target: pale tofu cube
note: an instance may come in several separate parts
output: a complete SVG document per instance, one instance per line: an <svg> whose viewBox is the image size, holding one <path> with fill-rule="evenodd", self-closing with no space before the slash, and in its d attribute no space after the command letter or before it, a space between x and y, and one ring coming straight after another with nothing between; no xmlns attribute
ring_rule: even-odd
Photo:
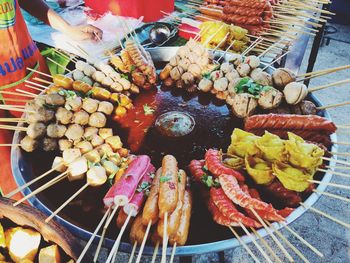
<svg viewBox="0 0 350 263"><path fill-rule="evenodd" d="M61 262L61 258L58 246L56 245L52 245L41 249L39 253L39 263L59 263Z"/></svg>
<svg viewBox="0 0 350 263"><path fill-rule="evenodd" d="M68 149L64 151L63 152L63 159L65 164L67 165L69 164L78 158L82 156L81 155L80 149L74 148L70 149Z"/></svg>
<svg viewBox="0 0 350 263"><path fill-rule="evenodd" d="M87 173L87 183L91 186L98 186L102 185L107 181L107 177L106 170L101 166L92 166Z"/></svg>
<svg viewBox="0 0 350 263"><path fill-rule="evenodd" d="M55 169L55 171L62 173L66 171L67 170L67 166L66 166L62 157L61 157L58 156L54 158L52 166L52 169Z"/></svg>

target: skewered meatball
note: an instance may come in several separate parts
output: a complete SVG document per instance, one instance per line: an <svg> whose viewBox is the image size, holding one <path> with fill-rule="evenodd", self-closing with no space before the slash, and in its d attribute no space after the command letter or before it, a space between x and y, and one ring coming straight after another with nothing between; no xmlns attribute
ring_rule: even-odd
<svg viewBox="0 0 350 263"><path fill-rule="evenodd" d="M266 72L265 73L264 71L259 74L254 74L254 79L252 78L255 82L261 85L266 86L272 86L272 79L271 75Z"/></svg>
<svg viewBox="0 0 350 263"><path fill-rule="evenodd" d="M89 115L86 111L82 110L75 112L73 116L72 121L73 123L78 124L83 126L88 124L89 120Z"/></svg>
<svg viewBox="0 0 350 263"><path fill-rule="evenodd" d="M193 75L189 72L185 72L181 77L181 79L186 86L193 84L195 81L195 79Z"/></svg>
<svg viewBox="0 0 350 263"><path fill-rule="evenodd" d="M112 85L114 81L108 76L107 76L103 78L101 82L102 85L106 87L110 87Z"/></svg>
<svg viewBox="0 0 350 263"><path fill-rule="evenodd" d="M271 87L271 88L265 91L261 92L258 101L259 106L264 109L272 109L278 107L282 101L283 97L283 94L279 91L278 90Z"/></svg>
<svg viewBox="0 0 350 263"><path fill-rule="evenodd" d="M67 110L71 110L75 112L76 111L80 110L80 109L82 106L82 99L80 97L76 96L77 97L70 97L66 99L66 102L65 107Z"/></svg>
<svg viewBox="0 0 350 263"><path fill-rule="evenodd" d="M175 80L175 81L180 79L182 74L183 74L184 70L183 71L182 67L176 66L170 71L170 75L171 79Z"/></svg>
<svg viewBox="0 0 350 263"><path fill-rule="evenodd" d="M310 101L304 100L303 101L293 106L292 105L293 112L294 114L305 115L316 115L317 113L317 108L315 104Z"/></svg>
<svg viewBox="0 0 350 263"><path fill-rule="evenodd" d="M100 128L98 134L98 135L104 139L108 138L109 137L113 136L113 130L110 128Z"/></svg>
<svg viewBox="0 0 350 263"><path fill-rule="evenodd" d="M173 67L177 66L178 64L178 62L181 58L180 57L176 55L177 56L172 57L169 62L169 64Z"/></svg>
<svg viewBox="0 0 350 263"><path fill-rule="evenodd" d="M36 106L41 107L45 105L46 103L46 95L41 95L37 96L34 100L35 101L33 101Z"/></svg>
<svg viewBox="0 0 350 263"><path fill-rule="evenodd" d="M200 57L201 56L206 52L206 50L202 45L198 45L193 51L196 55Z"/></svg>
<svg viewBox="0 0 350 263"><path fill-rule="evenodd" d="M87 141L82 141L78 143L74 146L79 149L80 149L81 153L84 154L94 149L93 148L93 147L91 143Z"/></svg>
<svg viewBox="0 0 350 263"><path fill-rule="evenodd" d="M81 153L79 149L75 148L71 148L71 149L64 150L62 154L63 160L66 166L67 165L71 163L75 160L81 156Z"/></svg>
<svg viewBox="0 0 350 263"><path fill-rule="evenodd" d="M57 124L49 124L47 128L47 136L51 138L62 138L64 136L67 129L65 125Z"/></svg>
<svg viewBox="0 0 350 263"><path fill-rule="evenodd" d="M59 149L60 151L64 151L64 150L72 148L73 144L74 143L66 139L60 139L58 142Z"/></svg>
<svg viewBox="0 0 350 263"><path fill-rule="evenodd" d="M191 64L189 60L185 58L183 58L178 61L178 66L182 67L185 71L188 70L188 69L190 65Z"/></svg>
<svg viewBox="0 0 350 263"><path fill-rule="evenodd" d="M94 134L93 136L92 134L91 145L92 143L93 147L96 147L102 145L104 143L104 139L100 136L96 134Z"/></svg>
<svg viewBox="0 0 350 263"><path fill-rule="evenodd" d="M42 149L47 152L52 151L53 151L57 150L58 146L57 140L52 138L45 137L42 141Z"/></svg>
<svg viewBox="0 0 350 263"><path fill-rule="evenodd" d="M234 68L233 64L230 64L229 62L225 62L221 64L220 69L222 72L226 74L234 70Z"/></svg>
<svg viewBox="0 0 350 263"><path fill-rule="evenodd" d="M89 126L100 128L105 127L107 121L106 117L103 113L99 112L95 112L90 115L89 122Z"/></svg>
<svg viewBox="0 0 350 263"><path fill-rule="evenodd" d="M85 128L85 129L83 137L88 140L91 140L93 135L98 134L98 130L99 132L98 128L94 127L89 127Z"/></svg>
<svg viewBox="0 0 350 263"><path fill-rule="evenodd" d="M253 55L246 57L244 62L250 66L252 68L250 69L254 69L258 67L259 67L260 63L260 59L256 56Z"/></svg>
<svg viewBox="0 0 350 263"><path fill-rule="evenodd" d="M232 110L235 115L240 118L245 118L252 115L254 111L258 105L257 100L253 98L250 94L244 93L240 93L242 94L237 94L233 97L233 101Z"/></svg>
<svg viewBox="0 0 350 263"><path fill-rule="evenodd" d="M82 108L87 112L91 114L92 113L96 112L98 108L99 104L99 101L89 98L88 98L83 101Z"/></svg>
<svg viewBox="0 0 350 263"><path fill-rule="evenodd" d="M97 111L100 112L101 112L107 115L111 115L113 111L114 107L112 103L105 101L101 101L99 104Z"/></svg>
<svg viewBox="0 0 350 263"><path fill-rule="evenodd" d="M45 124L38 122L37 123L33 123L28 126L27 129L27 135L33 139L41 138L41 137L45 136L46 132L46 128Z"/></svg>
<svg viewBox="0 0 350 263"><path fill-rule="evenodd" d="M103 72L99 71L95 71L93 75L92 74L92 79L96 81L101 83L106 76Z"/></svg>
<svg viewBox="0 0 350 263"><path fill-rule="evenodd" d="M249 75L250 71L251 70L249 65L245 63L242 63L238 65L236 69L239 74L241 77L245 77Z"/></svg>
<svg viewBox="0 0 350 263"><path fill-rule="evenodd" d="M197 64L191 64L190 66L189 64L188 71L190 73L195 77L198 78L201 76L201 69L199 65Z"/></svg>
<svg viewBox="0 0 350 263"><path fill-rule="evenodd" d="M111 90L117 92L122 92L123 90L123 86L118 82L114 82L110 87Z"/></svg>
<svg viewBox="0 0 350 263"><path fill-rule="evenodd" d="M219 79L217 79L214 83L214 89L216 89L218 91L224 91L226 90L228 86L228 82L227 78L223 77Z"/></svg>
<svg viewBox="0 0 350 263"><path fill-rule="evenodd" d="M283 92L287 103L290 104L294 105L299 103L307 97L308 91L307 86L302 83L294 82L290 82L292 83L287 84L284 89Z"/></svg>
<svg viewBox="0 0 350 263"><path fill-rule="evenodd" d="M190 52L190 51L189 47L185 46L182 46L178 49L177 54L177 55L181 57L182 58L187 57Z"/></svg>
<svg viewBox="0 0 350 263"><path fill-rule="evenodd" d="M80 125L76 124L71 124L68 128L65 133L65 136L70 140L76 140L81 139L84 133L84 129Z"/></svg>
<svg viewBox="0 0 350 263"><path fill-rule="evenodd" d="M62 96L56 93L54 93L46 95L45 101L47 102L45 103L49 105L60 106L65 104L65 98Z"/></svg>
<svg viewBox="0 0 350 263"><path fill-rule="evenodd" d="M54 119L55 114L56 113L52 110L45 107L35 107L35 111L33 113L31 112L26 114L26 119L28 123L40 122L44 122L45 123L49 122Z"/></svg>
<svg viewBox="0 0 350 263"><path fill-rule="evenodd" d="M117 81L121 79L121 76L118 72L114 71L110 73L109 76L115 81Z"/></svg>
<svg viewBox="0 0 350 263"><path fill-rule="evenodd" d="M188 56L188 60L190 64L192 64L197 63L197 62L199 58L196 54L192 53L191 52Z"/></svg>
<svg viewBox="0 0 350 263"><path fill-rule="evenodd" d="M272 74L272 76L274 87L280 90L281 90L288 84L296 80L296 75L290 70L286 68L278 68L280 69L276 69Z"/></svg>
<svg viewBox="0 0 350 263"><path fill-rule="evenodd" d="M128 79L122 78L118 81L122 86L124 91L125 90L129 90L131 87L131 83Z"/></svg>
<svg viewBox="0 0 350 263"><path fill-rule="evenodd" d="M203 91L204 92L208 92L212 89L213 85L213 82L210 80L206 78L205 78L201 79L201 80L198 85L199 90Z"/></svg>
<svg viewBox="0 0 350 263"><path fill-rule="evenodd" d="M250 74L250 76L253 80L258 78L259 76L263 71L261 68L256 68L252 70Z"/></svg>
<svg viewBox="0 0 350 263"><path fill-rule="evenodd" d="M70 124L73 116L73 113L65 108L61 107L59 107L56 112L55 116L57 121L61 123L62 124L66 124L64 125Z"/></svg>
<svg viewBox="0 0 350 263"><path fill-rule="evenodd" d="M229 94L232 96L236 94L236 90L235 88L236 86L234 82L229 82L228 87L227 89Z"/></svg>
<svg viewBox="0 0 350 263"><path fill-rule="evenodd" d="M73 79L76 80L82 80L84 77L85 76L83 72L77 69L73 71Z"/></svg>
<svg viewBox="0 0 350 263"><path fill-rule="evenodd" d="M233 69L233 70L229 72L224 76L229 80L227 81L232 82L236 79L240 78L240 76L238 72L237 71Z"/></svg>
<svg viewBox="0 0 350 263"><path fill-rule="evenodd" d="M223 77L223 73L219 70L215 70L217 71L213 71L210 75L210 77L212 81L216 81L216 80L221 78Z"/></svg>
<svg viewBox="0 0 350 263"><path fill-rule="evenodd" d="M201 68L205 68L209 63L210 62L208 57L199 57L196 62L197 62L197 63Z"/></svg>
<svg viewBox="0 0 350 263"><path fill-rule="evenodd" d="M234 58L230 61L233 62L234 65L237 66L242 63L244 59L243 58L240 54L233 54L234 56Z"/></svg>
<svg viewBox="0 0 350 263"><path fill-rule="evenodd" d="M81 71L83 71L85 67L87 64L87 63L81 60L78 60L75 64L75 68Z"/></svg>
<svg viewBox="0 0 350 263"><path fill-rule="evenodd" d="M35 140L28 136L25 136L20 142L21 147L24 151L28 152L32 152L38 148L39 144L37 140Z"/></svg>
<svg viewBox="0 0 350 263"><path fill-rule="evenodd" d="M89 85L90 86L94 85L93 84L93 81L90 77L86 76L85 76L80 80L83 82Z"/></svg>
<svg viewBox="0 0 350 263"><path fill-rule="evenodd" d="M86 76L91 77L94 73L95 71L96 73L96 68L91 65L87 64L84 66L83 72Z"/></svg>

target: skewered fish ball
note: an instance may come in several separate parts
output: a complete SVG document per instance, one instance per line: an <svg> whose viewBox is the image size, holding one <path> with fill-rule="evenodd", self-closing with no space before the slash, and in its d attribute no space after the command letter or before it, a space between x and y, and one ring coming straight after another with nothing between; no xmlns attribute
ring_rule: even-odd
<svg viewBox="0 0 350 263"><path fill-rule="evenodd" d="M190 64L192 64L197 63L197 62L199 58L196 54L192 53L191 52L188 56L188 60Z"/></svg>
<svg viewBox="0 0 350 263"><path fill-rule="evenodd" d="M88 170L87 160L84 156L80 156L82 157L79 157L68 165L69 172L68 175L68 180L71 181L80 180L84 178L85 176L85 174Z"/></svg>
<svg viewBox="0 0 350 263"><path fill-rule="evenodd" d="M100 136L97 134L95 134L91 136L91 145L92 143L93 147L96 147L102 145L104 143L104 139Z"/></svg>
<svg viewBox="0 0 350 263"><path fill-rule="evenodd" d="M102 85L106 87L110 87L114 82L109 76L107 76L103 78L101 82Z"/></svg>
<svg viewBox="0 0 350 263"><path fill-rule="evenodd" d="M75 68L81 71L82 73L84 69L87 64L87 63L81 60L78 60L75 64Z"/></svg>
<svg viewBox="0 0 350 263"><path fill-rule="evenodd" d="M218 78L215 82L214 80L214 89L216 89L218 91L225 91L227 89L228 85L228 79L224 77L223 77L219 79Z"/></svg>
<svg viewBox="0 0 350 263"><path fill-rule="evenodd" d="M241 77L245 77L249 75L250 71L251 70L249 65L245 63L242 63L238 65L236 69L239 74Z"/></svg>
<svg viewBox="0 0 350 263"><path fill-rule="evenodd" d="M37 139L42 137L46 135L46 128L45 124L38 122L36 123L31 123L27 128L27 135L33 139Z"/></svg>
<svg viewBox="0 0 350 263"><path fill-rule="evenodd" d="M85 129L83 137L88 140L91 140L93 135L98 134L99 129L95 127L89 127L85 128Z"/></svg>
<svg viewBox="0 0 350 263"><path fill-rule="evenodd" d="M201 71L202 71L199 65L197 64L191 64L190 66L189 64L188 71L190 73L195 77L198 78L201 76Z"/></svg>
<svg viewBox="0 0 350 263"><path fill-rule="evenodd" d="M42 149L47 152L54 151L58 149L58 144L56 139L45 137L44 139L43 137L42 144Z"/></svg>
<svg viewBox="0 0 350 263"><path fill-rule="evenodd" d="M205 78L201 79L201 80L198 85L199 90L203 91L204 92L208 92L212 89L213 85L213 82L210 80L206 78Z"/></svg>
<svg viewBox="0 0 350 263"><path fill-rule="evenodd" d="M116 154L113 151L113 150L110 145L106 144L101 144L103 145L98 146L96 149L100 155L102 159L103 156L108 156L108 157Z"/></svg>
<svg viewBox="0 0 350 263"><path fill-rule="evenodd" d="M62 138L64 136L67 129L65 125L57 124L49 124L47 128L47 136L51 138Z"/></svg>
<svg viewBox="0 0 350 263"><path fill-rule="evenodd" d="M92 79L98 82L102 83L103 80L106 76L103 72L99 71L95 71L92 76Z"/></svg>
<svg viewBox="0 0 350 263"><path fill-rule="evenodd" d="M114 82L110 87L111 90L118 93L123 91L123 86L118 82Z"/></svg>
<svg viewBox="0 0 350 263"><path fill-rule="evenodd" d="M68 165L75 160L81 156L81 154L80 149L74 148L70 148L72 149L67 149L63 151L62 155L65 165Z"/></svg>
<svg viewBox="0 0 350 263"><path fill-rule="evenodd" d="M184 70L183 71L182 67L176 66L170 71L170 75L171 79L175 80L175 81L180 79L182 74L183 74Z"/></svg>
<svg viewBox="0 0 350 263"><path fill-rule="evenodd" d="M178 62L181 58L177 55L173 57L172 57L169 62L169 64L173 67L177 66L178 64Z"/></svg>
<svg viewBox="0 0 350 263"><path fill-rule="evenodd" d="M46 95L40 95L38 96L34 99L35 100L28 102L31 103L29 102L34 102L35 105L39 107L41 107L45 105L46 103Z"/></svg>
<svg viewBox="0 0 350 263"><path fill-rule="evenodd" d="M82 110L75 112L73 116L72 121L73 123L78 124L83 126L87 125L89 121L89 117L90 117L88 113L86 111Z"/></svg>
<svg viewBox="0 0 350 263"><path fill-rule="evenodd" d="M99 104L99 101L95 100L96 99L86 98L83 102L82 107L86 112L91 114L92 113L96 112L98 108Z"/></svg>
<svg viewBox="0 0 350 263"><path fill-rule="evenodd" d="M53 161L52 165L52 169L55 169L55 171L62 173L66 171L67 170L67 166L65 166L64 162L62 157L56 156Z"/></svg>
<svg viewBox="0 0 350 263"><path fill-rule="evenodd" d="M101 160L101 158L97 150L95 149L91 151L85 154L84 153L84 158L85 156L87 160L93 163L99 163Z"/></svg>
<svg viewBox="0 0 350 263"><path fill-rule="evenodd" d="M248 64L251 68L251 69L255 69L255 68L259 67L260 63L260 59L256 56L252 55L248 56L245 59L244 63Z"/></svg>
<svg viewBox="0 0 350 263"><path fill-rule="evenodd" d="M115 81L119 81L121 78L121 76L118 72L114 71L110 73L109 76Z"/></svg>
<svg viewBox="0 0 350 263"><path fill-rule="evenodd" d="M226 74L234 70L234 68L233 64L230 64L229 62L225 62L221 64L220 69L222 72Z"/></svg>
<svg viewBox="0 0 350 263"><path fill-rule="evenodd" d="M233 70L231 71L227 73L226 73L225 77L227 78L229 82L233 82L234 80L240 78L240 77L239 73L235 70Z"/></svg>
<svg viewBox="0 0 350 263"><path fill-rule="evenodd" d="M80 80L83 82L89 85L90 86L94 85L93 84L93 81L90 77L86 76L85 76Z"/></svg>
<svg viewBox="0 0 350 263"><path fill-rule="evenodd" d="M105 140L107 138L113 136L113 130L110 128L100 128L98 134L101 137Z"/></svg>
<svg viewBox="0 0 350 263"><path fill-rule="evenodd" d="M107 101L101 101L99 104L97 111L100 112L101 112L107 115L111 115L113 111L114 107L113 104Z"/></svg>
<svg viewBox="0 0 350 263"><path fill-rule="evenodd" d="M73 144L73 142L67 139L60 139L58 142L59 150L62 151L72 148Z"/></svg>
<svg viewBox="0 0 350 263"><path fill-rule="evenodd" d="M275 89L276 88L280 90L284 90L282 89L288 84L295 81L296 80L296 76L290 69L284 68L278 68L280 69L276 69L272 74L272 78Z"/></svg>
<svg viewBox="0 0 350 263"><path fill-rule="evenodd" d="M283 92L285 99L288 104L290 104L294 105L299 103L307 97L308 91L307 86L302 83L296 82L292 82L288 84L287 84L284 89Z"/></svg>
<svg viewBox="0 0 350 263"><path fill-rule="evenodd" d="M254 112L258 105L257 100L253 98L250 94L244 93L239 93L241 94L236 94L233 98L233 102L232 109L233 113L239 118L245 118L252 115Z"/></svg>
<svg viewBox="0 0 350 263"><path fill-rule="evenodd" d="M279 91L278 90L271 87L269 90L261 92L258 101L259 106L264 109L272 109L278 107L282 101L283 97L283 94Z"/></svg>
<svg viewBox="0 0 350 263"><path fill-rule="evenodd" d="M32 137L26 136L20 141L21 148L25 151L28 152L32 152L38 148L39 144L37 140L30 138Z"/></svg>
<svg viewBox="0 0 350 263"><path fill-rule="evenodd" d="M188 46L184 45L186 46L182 46L178 49L177 54L179 56L182 58L187 57L187 55L191 52Z"/></svg>
<svg viewBox="0 0 350 263"><path fill-rule="evenodd" d="M80 107L81 109L83 103L81 98L77 96L75 97L70 97L66 99L66 102L65 107L67 110L71 110L75 112L76 111L80 110Z"/></svg>
<svg viewBox="0 0 350 263"><path fill-rule="evenodd" d="M99 112L94 112L96 113L92 113L89 118L89 126L100 128L105 127L107 120L106 116L103 113Z"/></svg>
<svg viewBox="0 0 350 263"><path fill-rule="evenodd" d="M71 124L67 129L65 133L65 136L70 140L77 140L83 137L84 131L83 127L77 124Z"/></svg>
<svg viewBox="0 0 350 263"><path fill-rule="evenodd" d="M240 54L234 54L234 58L230 61L236 66L237 66L242 63L244 59L243 58Z"/></svg>
<svg viewBox="0 0 350 263"><path fill-rule="evenodd" d="M105 168L101 166L94 166L90 168L87 173L87 183L91 186L99 186L104 184L107 180L107 176Z"/></svg>
<svg viewBox="0 0 350 263"><path fill-rule="evenodd" d="M85 76L83 72L77 69L73 71L73 79L76 80L82 80Z"/></svg>
<svg viewBox="0 0 350 263"><path fill-rule="evenodd" d="M91 143L87 141L82 141L78 143L74 146L79 149L82 154L84 154L94 149L93 148L93 147Z"/></svg>
<svg viewBox="0 0 350 263"><path fill-rule="evenodd" d="M38 106L34 106L32 110L33 112L26 113L26 121L29 123L42 122L46 123L52 121L55 115L55 112L52 110L51 109L47 109L45 106L41 107Z"/></svg>
<svg viewBox="0 0 350 263"><path fill-rule="evenodd" d="M181 58L183 59L179 60L178 65L179 66L185 70L185 71L188 70L189 67L191 63L187 58Z"/></svg>
<svg viewBox="0 0 350 263"><path fill-rule="evenodd" d="M123 145L119 136L112 136L107 138L106 138L105 142L109 145L110 145L114 152L115 151L116 151L123 147Z"/></svg>
<svg viewBox="0 0 350 263"><path fill-rule="evenodd" d="M213 71L210 75L210 77L212 81L216 81L216 80L221 78L223 77L223 73L219 70L217 70Z"/></svg>
<svg viewBox="0 0 350 263"><path fill-rule="evenodd" d="M115 72L114 68L107 64L101 64L100 66L100 70L105 74L108 76L114 72Z"/></svg>
<svg viewBox="0 0 350 263"><path fill-rule="evenodd" d="M304 100L299 103L293 106L292 107L293 112L294 114L303 115L316 115L317 111L317 107L316 106L313 102L305 100Z"/></svg>
<svg viewBox="0 0 350 263"><path fill-rule="evenodd" d="M209 63L210 62L208 57L199 57L196 62L201 68L205 68Z"/></svg>
<svg viewBox="0 0 350 263"><path fill-rule="evenodd" d="M57 106L61 106L65 104L65 98L62 96L56 93L54 93L46 95L45 100L46 104L51 105Z"/></svg>
<svg viewBox="0 0 350 263"><path fill-rule="evenodd" d="M234 95L229 94L226 98L226 103L231 106L234 104L234 100L233 99Z"/></svg>
<svg viewBox="0 0 350 263"><path fill-rule="evenodd" d="M266 86L272 86L272 79L271 75L266 72L262 71L264 72L259 73L261 74L254 75L255 78L254 79L252 78L255 82L261 85Z"/></svg>
<svg viewBox="0 0 350 263"><path fill-rule="evenodd" d="M118 81L122 86L124 91L125 90L129 90L131 87L131 83L128 79L124 78L122 78Z"/></svg>
<svg viewBox="0 0 350 263"><path fill-rule="evenodd" d="M95 71L96 73L96 68L91 65L87 64L86 64L83 70L83 72L86 76L91 77L94 73Z"/></svg>
<svg viewBox="0 0 350 263"><path fill-rule="evenodd" d="M117 165L113 162L108 160L102 160L102 165L103 167L106 171L107 175L115 174L118 170L119 169Z"/></svg>
<svg viewBox="0 0 350 263"><path fill-rule="evenodd" d="M252 70L250 74L250 76L253 80L258 78L259 76L263 71L261 68L256 68Z"/></svg>
<svg viewBox="0 0 350 263"><path fill-rule="evenodd" d="M206 50L202 45L198 45L193 51L197 56L202 56L206 51Z"/></svg>
<svg viewBox="0 0 350 263"><path fill-rule="evenodd" d="M73 113L65 108L61 107L59 107L56 112L55 116L57 121L60 123L65 125L70 124L73 117Z"/></svg>
<svg viewBox="0 0 350 263"><path fill-rule="evenodd" d="M181 79L186 86L193 84L195 81L195 79L193 75L189 72L185 72L181 77Z"/></svg>

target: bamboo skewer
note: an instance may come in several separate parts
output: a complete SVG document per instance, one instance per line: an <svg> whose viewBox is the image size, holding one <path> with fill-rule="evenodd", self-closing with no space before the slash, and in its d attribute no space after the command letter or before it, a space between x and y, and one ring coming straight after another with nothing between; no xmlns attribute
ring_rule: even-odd
<svg viewBox="0 0 350 263"><path fill-rule="evenodd" d="M159 242L157 242L155 246L151 261L151 263L155 263L157 254L159 249Z"/></svg>
<svg viewBox="0 0 350 263"><path fill-rule="evenodd" d="M252 230L252 231L259 239L262 243L267 249L271 255L275 258L276 262L281 263L282 263L282 262L278 256L276 254L271 247L256 230L252 227L249 228Z"/></svg>
<svg viewBox="0 0 350 263"><path fill-rule="evenodd" d="M73 72L62 65L52 59L48 57L47 56L47 60L48 60L61 68L68 71L68 72L72 73Z"/></svg>
<svg viewBox="0 0 350 263"><path fill-rule="evenodd" d="M25 86L38 91L40 92L44 92L44 90L31 85L27 84Z"/></svg>
<svg viewBox="0 0 350 263"><path fill-rule="evenodd" d="M337 103L335 104L331 104L315 108L318 110L322 110L332 108L343 106L348 105L350 104L350 101L346 101L348 102Z"/></svg>
<svg viewBox="0 0 350 263"><path fill-rule="evenodd" d="M17 122L15 123L19 122L23 122L27 121L23 118L0 118L0 122Z"/></svg>
<svg viewBox="0 0 350 263"><path fill-rule="evenodd" d="M103 228L98 245L96 249L93 261L96 262L97 262L98 257L101 249L107 229L115 215L120 205L118 203L113 209L110 215L107 219Z"/></svg>
<svg viewBox="0 0 350 263"><path fill-rule="evenodd" d="M216 46L212 51L214 54L218 48L224 43L224 40L225 42L227 38L230 33L229 31L224 37Z"/></svg>
<svg viewBox="0 0 350 263"><path fill-rule="evenodd" d="M37 97L38 95L34 93L19 89L16 89L17 92L22 93L24 94L33 96L33 98Z"/></svg>
<svg viewBox="0 0 350 263"><path fill-rule="evenodd" d="M272 231L267 226L263 220L257 213L254 208L251 208L251 210L252 212L259 221L263 226L267 232L268 232L271 237L275 242L280 249L284 254L286 257L290 262L294 262L294 260L288 252L283 246L280 242L276 237Z"/></svg>
<svg viewBox="0 0 350 263"><path fill-rule="evenodd" d="M0 110L3 110L14 111L28 113L36 113L33 111L31 111L24 109L16 107L6 107L6 105L0 105Z"/></svg>
<svg viewBox="0 0 350 263"><path fill-rule="evenodd" d="M307 89L310 91L308 92L313 92L324 89L329 87L341 85L345 84L350 83L350 78L348 79L344 79L346 80L339 81L332 83L324 85L311 88Z"/></svg>
<svg viewBox="0 0 350 263"><path fill-rule="evenodd" d="M107 218L110 212L110 209L112 208L108 208L108 209L100 221L94 232L85 246L82 252L76 262L76 263L80 263L91 245L98 232L102 226L104 222Z"/></svg>
<svg viewBox="0 0 350 263"><path fill-rule="evenodd" d="M0 94L12 95L26 97L34 98L37 96L35 95L26 94L14 92L4 91L0 91Z"/></svg>
<svg viewBox="0 0 350 263"><path fill-rule="evenodd" d="M32 85L39 87L45 89L43 90L47 89L47 87L42 85L38 83L27 80L25 82ZM53 82L48 82L42 79L36 77L32 79L35 80L39 80L39 81L51 84Z"/></svg>
<svg viewBox="0 0 350 263"><path fill-rule="evenodd" d="M245 56L248 52L256 46L257 46L257 43L260 43L262 40L262 38L260 37L258 38L251 43L251 45L246 48L241 54L241 56Z"/></svg>
<svg viewBox="0 0 350 263"><path fill-rule="evenodd" d="M126 228L131 217L131 213L129 213L127 218L126 218L125 222L122 227L113 246L111 251L106 261L106 263L110 263L112 259L112 257L116 254L117 254L121 239L122 236L125 231Z"/></svg>
<svg viewBox="0 0 350 263"><path fill-rule="evenodd" d="M26 69L39 74L47 77L52 78L52 76L43 72L37 70L27 67Z"/></svg>
<svg viewBox="0 0 350 263"><path fill-rule="evenodd" d="M335 169L346 170L350 170L350 167L342 166L324 166L328 169Z"/></svg>
<svg viewBox="0 0 350 263"><path fill-rule="evenodd" d="M334 157L334 155L339 156L348 156L346 157L350 156L350 153L346 152L330 152Z"/></svg>
<svg viewBox="0 0 350 263"><path fill-rule="evenodd" d="M68 178L68 171L69 173L68 169L66 172L62 173L49 181L29 194L26 196L25 196L15 203L14 202L13 206L16 206L22 203L30 198L35 195L45 190L53 185L66 178L67 176Z"/></svg>
<svg viewBox="0 0 350 263"><path fill-rule="evenodd" d="M220 31L224 25L221 25L218 30L207 39L203 45L204 46L205 46L209 43L210 43L211 40L216 36L219 31L220 33Z"/></svg>
<svg viewBox="0 0 350 263"><path fill-rule="evenodd" d="M171 255L170 260L170 261L168 262L173 263L176 250L177 245L176 241L173 246Z"/></svg>
<svg viewBox="0 0 350 263"><path fill-rule="evenodd" d="M83 186L77 191L69 198L58 208L44 221L47 223L53 218L63 209L75 198L91 184L87 183Z"/></svg>
<svg viewBox="0 0 350 263"><path fill-rule="evenodd" d="M262 248L256 241L255 239L247 229L241 222L238 222L240 226L247 235L247 236L251 238L251 240L256 247L266 260L268 262L272 263L271 259L269 257Z"/></svg>
<svg viewBox="0 0 350 263"><path fill-rule="evenodd" d="M318 195L323 195L334 198L340 200L347 202L350 202L350 199L348 198L343 197L341 196L326 192L317 190L318 189L313 189L313 192L320 194Z"/></svg>
<svg viewBox="0 0 350 263"><path fill-rule="evenodd" d="M350 129L350 126L346 125L337 125L337 128L344 129Z"/></svg>
<svg viewBox="0 0 350 263"><path fill-rule="evenodd" d="M46 84L53 85L54 85L54 83L50 81L45 80L37 77L34 77L36 78L32 78L35 80ZM43 86L45 87L46 90L48 87Z"/></svg>
<svg viewBox="0 0 350 263"><path fill-rule="evenodd" d="M135 253L137 245L137 244L136 240L133 245L133 246L129 259L128 263L132 263Z"/></svg>
<svg viewBox="0 0 350 263"><path fill-rule="evenodd" d="M314 180L308 180L308 182L324 185L329 186L340 188L350 190L350 186L338 184L332 183L328 183L320 181Z"/></svg>
<svg viewBox="0 0 350 263"><path fill-rule="evenodd" d="M17 147L21 146L21 144L0 144L0 147Z"/></svg>
<svg viewBox="0 0 350 263"><path fill-rule="evenodd" d="M302 202L299 203L305 208L303 209L309 209L314 212L323 216L341 225L347 228L350 228L350 224L344 222L338 219L337 219L330 215L318 209L311 207L312 206L306 207L306 205Z"/></svg>
<svg viewBox="0 0 350 263"><path fill-rule="evenodd" d="M149 233L152 223L152 221L150 221L147 226L144 236L144 237L141 244L138 255L136 261L136 263L139 263L141 259L142 255Z"/></svg>
<svg viewBox="0 0 350 263"><path fill-rule="evenodd" d="M8 130L19 131L25 131L23 132L27 131L27 128L23 127L20 127L8 125L0 125L0 129Z"/></svg>
<svg viewBox="0 0 350 263"><path fill-rule="evenodd" d="M162 252L161 263L166 263L166 252L168 240L168 229L167 231L168 225L168 212L165 212L164 214L164 218L163 235Z"/></svg>
<svg viewBox="0 0 350 263"><path fill-rule="evenodd" d="M76 57L68 55L68 54L62 52L57 49L54 49L54 51L63 57L69 60L69 61L73 61L75 64L78 60L76 58Z"/></svg>
<svg viewBox="0 0 350 263"><path fill-rule="evenodd" d="M348 174L343 173L339 172L332 171L323 169L318 168L320 169L317 169L317 171L326 172L324 173L329 173L340 176L350 178L350 175Z"/></svg>
<svg viewBox="0 0 350 263"><path fill-rule="evenodd" d="M341 160L339 160L331 158L326 157L322 157L323 160L330 161L335 161L333 162L337 163L350 166L350 162L345 161Z"/></svg>
<svg viewBox="0 0 350 263"><path fill-rule="evenodd" d="M275 232L277 236L285 242L305 263L310 263L310 262L300 251L283 236L280 231L275 228L274 227L274 226L267 221L265 219L265 223Z"/></svg>
<svg viewBox="0 0 350 263"><path fill-rule="evenodd" d="M263 71L267 69L267 68L272 66L275 62L279 60L283 57L287 55L290 51L288 51L286 52L274 60L268 65L266 66L262 69Z"/></svg>
<svg viewBox="0 0 350 263"><path fill-rule="evenodd" d="M334 144L341 145L350 146L350 142L331 142Z"/></svg>
<svg viewBox="0 0 350 263"><path fill-rule="evenodd" d="M228 227L234 235L239 242L248 253L253 259L254 261L259 263L260 262L261 262L254 254L250 249L241 239L238 234L233 228L234 227L229 226Z"/></svg>
<svg viewBox="0 0 350 263"><path fill-rule="evenodd" d="M314 75L326 74L350 68L350 65L345 65L343 66L342 66L330 69L326 69L317 71L311 72L306 73L297 75L297 78L304 77L308 77Z"/></svg>

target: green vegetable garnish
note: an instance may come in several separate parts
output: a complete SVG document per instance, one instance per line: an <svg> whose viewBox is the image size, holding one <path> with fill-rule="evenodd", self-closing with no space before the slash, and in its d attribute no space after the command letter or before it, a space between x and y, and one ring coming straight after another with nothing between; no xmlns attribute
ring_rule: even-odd
<svg viewBox="0 0 350 263"><path fill-rule="evenodd" d="M146 104L144 106L143 104L144 115L152 115L154 112L156 110Z"/></svg>

